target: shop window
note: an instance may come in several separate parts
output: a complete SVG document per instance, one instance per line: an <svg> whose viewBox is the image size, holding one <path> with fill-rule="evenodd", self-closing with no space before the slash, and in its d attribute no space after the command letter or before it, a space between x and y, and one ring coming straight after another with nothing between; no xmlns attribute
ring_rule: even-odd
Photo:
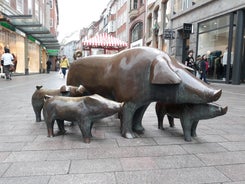
<svg viewBox="0 0 245 184"><path fill-rule="evenodd" d="M143 29L143 24L144 23L140 22L136 24L132 30L131 36L132 38L132 42L134 42L140 39L142 39Z"/></svg>
<svg viewBox="0 0 245 184"><path fill-rule="evenodd" d="M225 69L225 64L223 58L225 52L227 52L227 48L229 44L228 42L229 38L229 25L230 17L229 15L221 17L206 21L199 24L198 35L198 50L197 55L200 55L207 54L208 60L208 69L207 74L208 78L212 79L216 79L223 80L225 77L226 72ZM231 54L231 64L233 64L233 54Z"/></svg>

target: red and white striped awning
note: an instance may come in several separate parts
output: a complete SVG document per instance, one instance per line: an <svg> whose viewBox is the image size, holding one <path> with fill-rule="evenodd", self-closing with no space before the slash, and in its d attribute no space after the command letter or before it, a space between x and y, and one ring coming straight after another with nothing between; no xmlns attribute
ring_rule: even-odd
<svg viewBox="0 0 245 184"><path fill-rule="evenodd" d="M85 49L89 47L92 48L99 48L122 49L127 47L127 43L119 39L107 34L108 33L102 33L82 42L82 44Z"/></svg>

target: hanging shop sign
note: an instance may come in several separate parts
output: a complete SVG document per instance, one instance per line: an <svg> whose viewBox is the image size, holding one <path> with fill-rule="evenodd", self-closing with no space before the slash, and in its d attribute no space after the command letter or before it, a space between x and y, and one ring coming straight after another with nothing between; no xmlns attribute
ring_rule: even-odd
<svg viewBox="0 0 245 184"><path fill-rule="evenodd" d="M163 33L163 39L170 39L168 40L172 39L176 38L174 37L175 31L174 31L171 29L165 29Z"/></svg>

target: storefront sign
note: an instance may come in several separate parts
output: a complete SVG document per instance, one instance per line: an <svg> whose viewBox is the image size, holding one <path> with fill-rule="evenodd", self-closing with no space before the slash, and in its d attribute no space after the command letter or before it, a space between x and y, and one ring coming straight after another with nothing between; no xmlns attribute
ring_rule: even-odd
<svg viewBox="0 0 245 184"><path fill-rule="evenodd" d="M50 57L51 56L57 56L59 52L59 50L53 49L47 49L47 51Z"/></svg>
<svg viewBox="0 0 245 184"><path fill-rule="evenodd" d="M35 42L36 41L35 38L29 35L28 38L30 41Z"/></svg>
<svg viewBox="0 0 245 184"><path fill-rule="evenodd" d="M10 24L6 22L0 22L0 25L10 30L15 31L15 27Z"/></svg>
<svg viewBox="0 0 245 184"><path fill-rule="evenodd" d="M184 33L190 33L188 34L192 33L192 24L188 23L184 23L183 25L183 29Z"/></svg>
<svg viewBox="0 0 245 184"><path fill-rule="evenodd" d="M175 31L174 31L170 29L165 29L163 35L163 39L174 39L175 37L174 38Z"/></svg>

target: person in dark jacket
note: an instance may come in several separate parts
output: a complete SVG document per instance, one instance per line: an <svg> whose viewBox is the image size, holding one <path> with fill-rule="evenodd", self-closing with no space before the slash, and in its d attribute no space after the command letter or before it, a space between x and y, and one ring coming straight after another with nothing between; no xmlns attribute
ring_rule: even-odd
<svg viewBox="0 0 245 184"><path fill-rule="evenodd" d="M200 62L200 75L201 73L200 79L204 81L205 83L209 84L206 79L206 75L207 71L206 69L207 59L207 55L205 54L201 56L203 57L202 58Z"/></svg>
<svg viewBox="0 0 245 184"><path fill-rule="evenodd" d="M46 63L47 67L47 73L50 73L51 67L52 64L50 60L49 59Z"/></svg>

